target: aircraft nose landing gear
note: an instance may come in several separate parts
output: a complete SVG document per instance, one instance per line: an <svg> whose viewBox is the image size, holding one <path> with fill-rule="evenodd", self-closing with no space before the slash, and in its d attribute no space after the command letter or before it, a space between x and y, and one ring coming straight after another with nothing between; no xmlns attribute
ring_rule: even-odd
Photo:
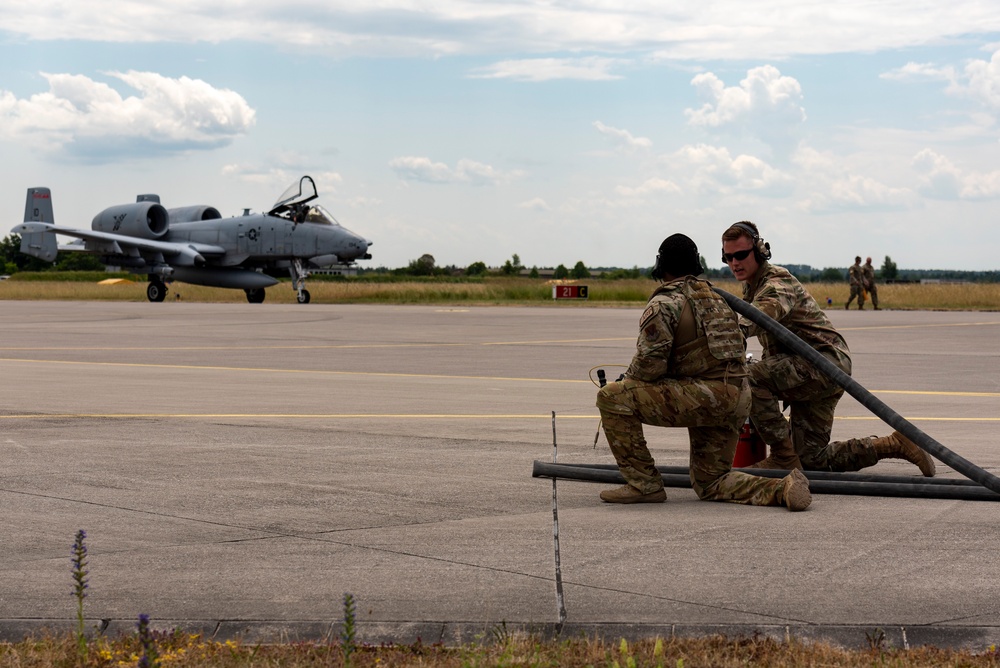
<svg viewBox="0 0 1000 668"><path fill-rule="evenodd" d="M245 289L246 296L249 303L263 303L266 295L264 288L253 288L251 289Z"/></svg>
<svg viewBox="0 0 1000 668"><path fill-rule="evenodd" d="M297 293L297 302L301 304L305 304L309 303L311 297L309 291L305 289L305 280L310 273L303 268L301 259L296 258L292 260L289 266L289 271L293 282L293 286Z"/></svg>

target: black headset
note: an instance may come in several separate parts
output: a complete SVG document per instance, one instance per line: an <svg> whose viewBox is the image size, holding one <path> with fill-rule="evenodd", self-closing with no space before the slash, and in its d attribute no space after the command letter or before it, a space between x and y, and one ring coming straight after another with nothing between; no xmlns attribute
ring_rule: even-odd
<svg viewBox="0 0 1000 668"><path fill-rule="evenodd" d="M770 244L762 240L757 231L750 225L745 222L737 222L730 227L735 228L748 232L752 240L754 255L757 262L760 263L771 258ZM728 264L723 254L722 260L724 264Z"/></svg>

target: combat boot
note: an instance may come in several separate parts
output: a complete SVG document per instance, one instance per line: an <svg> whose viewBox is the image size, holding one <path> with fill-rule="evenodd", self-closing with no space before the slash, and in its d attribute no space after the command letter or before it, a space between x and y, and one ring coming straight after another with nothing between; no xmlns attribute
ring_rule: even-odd
<svg viewBox="0 0 1000 668"><path fill-rule="evenodd" d="M644 494L634 487L627 484L619 488L602 491L600 495L601 500L608 503L630 504L635 503L657 503L666 501L666 494L663 488L655 492Z"/></svg>
<svg viewBox="0 0 1000 668"><path fill-rule="evenodd" d="M786 437L779 445L770 447L770 455L762 461L753 464L745 468L785 470L802 469L802 465L793 445L790 437Z"/></svg>
<svg viewBox="0 0 1000 668"><path fill-rule="evenodd" d="M879 460L890 458L898 458L906 460L916 465L925 477L934 477L936 469L934 460L925 452L905 436L898 431L894 431L890 436L873 438L871 444L877 455Z"/></svg>
<svg viewBox="0 0 1000 668"><path fill-rule="evenodd" d="M783 485L781 489L781 499L782 505L786 506L789 511L795 512L805 510L811 503L812 497L809 487L809 482L806 476L799 470L793 470L791 473L783 478Z"/></svg>

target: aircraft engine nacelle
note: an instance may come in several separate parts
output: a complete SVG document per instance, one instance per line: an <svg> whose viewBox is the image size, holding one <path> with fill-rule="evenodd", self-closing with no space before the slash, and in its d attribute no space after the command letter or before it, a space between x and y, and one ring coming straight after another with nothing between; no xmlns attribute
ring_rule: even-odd
<svg viewBox="0 0 1000 668"><path fill-rule="evenodd" d="M174 223L195 222L199 221L221 219L221 214L215 207L200 205L176 208L172 208L168 210L169 222Z"/></svg>
<svg viewBox="0 0 1000 668"><path fill-rule="evenodd" d="M111 207L104 210L94 217L91 228L96 231L120 234L140 238L153 240L162 238L168 232L169 220L169 214L163 206L157 203L147 201Z"/></svg>

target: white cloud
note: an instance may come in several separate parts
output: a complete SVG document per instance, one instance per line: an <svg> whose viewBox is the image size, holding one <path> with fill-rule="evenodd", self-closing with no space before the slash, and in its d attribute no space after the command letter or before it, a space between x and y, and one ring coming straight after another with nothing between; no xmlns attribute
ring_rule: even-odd
<svg viewBox="0 0 1000 668"><path fill-rule="evenodd" d="M995 51L989 61L974 60L966 64L964 72L967 83L965 89L970 96L992 109L1000 111L1000 51Z"/></svg>
<svg viewBox="0 0 1000 668"><path fill-rule="evenodd" d="M519 208L538 211L546 211L550 210L550 207L544 199L540 197L536 197L529 200L524 201L518 204Z"/></svg>
<svg viewBox="0 0 1000 668"><path fill-rule="evenodd" d="M928 63L917 63L911 62L902 67L882 74L881 78L903 81L924 80L939 80L948 82L946 92L952 95L967 97L981 104L992 111L1000 111L1000 50L995 50L989 60L971 59L961 68L951 65L939 66Z"/></svg>
<svg viewBox="0 0 1000 668"><path fill-rule="evenodd" d="M561 58L537 58L501 61L492 65L476 69L469 77L474 78L505 79L532 82L539 82L560 79L571 79L597 81L620 79L620 75L612 74L610 70L615 66L624 62L618 59L595 56L569 59Z"/></svg>
<svg viewBox="0 0 1000 668"><path fill-rule="evenodd" d="M826 214L854 211L892 211L905 210L915 205L912 191L906 188L891 186L871 177L851 172L844 167L844 159L801 146L794 156L794 162L799 169L800 189L807 193L799 203L798 208L809 213Z"/></svg>
<svg viewBox="0 0 1000 668"><path fill-rule="evenodd" d="M701 144L685 146L660 161L674 170L675 178L690 185L692 189L701 192L752 192L765 196L783 196L790 192L794 184L792 177L758 158L744 154L733 157L727 148Z"/></svg>
<svg viewBox="0 0 1000 668"><path fill-rule="evenodd" d="M255 124L255 112L239 94L229 90L215 88L203 81L184 77L174 79L150 72L108 72L107 75L138 91L138 95L124 97L109 85L82 75L41 73L50 86L48 91L21 100L5 90L0 97L0 138L29 144L43 150L55 151L62 150L82 158L101 162L128 156L154 153L212 149L227 145L237 137L246 133Z"/></svg>
<svg viewBox="0 0 1000 668"><path fill-rule="evenodd" d="M203 3L169 0L40 0L30 3L1 0L0 23L11 34L42 40L133 42L217 43L230 40L304 48L340 54L418 54L445 55L461 53L579 53L587 50L620 53L655 51L669 59L772 59L797 54L870 52L931 43L952 36L1000 32L1000 8L996 3L968 0L941 3L937 0L914 0L908 3L843 0L831 12L829 4L776 0L748 3L737 0L666 4L649 0L581 0L570 3L462 0L418 3L408 0L300 0L291 11L282 3Z"/></svg>
<svg viewBox="0 0 1000 668"><path fill-rule="evenodd" d="M692 125L713 128L734 126L773 145L787 146L797 127L806 120L806 112L800 104L803 98L801 86L795 78L781 75L778 69L770 65L752 68L738 86L727 87L714 73L703 73L695 76L691 83L706 102L700 109L686 109L685 114Z"/></svg>
<svg viewBox="0 0 1000 668"><path fill-rule="evenodd" d="M521 170L513 170L509 172L502 172L486 164L467 159L460 159L454 169L443 163L433 162L429 157L403 156L389 160L389 166L402 180L441 184L454 183L470 183L474 185L497 185L507 183L525 175Z"/></svg>
<svg viewBox="0 0 1000 668"><path fill-rule="evenodd" d="M343 181L342 175L333 171L310 169L307 162L300 157L293 164L282 164L280 159L270 164L252 164L246 163L225 165L221 170L222 175L243 183L253 184L272 190L278 195L285 188L305 175L311 176L316 184L317 192L320 196L334 192Z"/></svg>
<svg viewBox="0 0 1000 668"><path fill-rule="evenodd" d="M645 195L658 192L677 193L681 193L681 188L676 184L669 180L657 177L646 179L641 185L635 187L621 186L616 187L616 192L620 195L627 197L633 197Z"/></svg>
<svg viewBox="0 0 1000 668"><path fill-rule="evenodd" d="M989 172L965 172L956 166L951 160L929 149L924 149L913 158L913 166L920 176L919 193L934 199L957 200L983 200L1000 198L1000 170Z"/></svg>
<svg viewBox="0 0 1000 668"><path fill-rule="evenodd" d="M389 163L390 168L403 180L411 180L432 183L448 183L457 180L455 175L446 164L433 162L427 157L405 156L391 159Z"/></svg>
<svg viewBox="0 0 1000 668"><path fill-rule="evenodd" d="M594 121L593 126L602 134L610 138L618 147L629 151L639 149L650 149L652 146L652 141L645 137L634 137L631 133L626 130L612 127L604 124L599 121Z"/></svg>
<svg viewBox="0 0 1000 668"><path fill-rule="evenodd" d="M345 201L347 205L353 208L368 208L377 206L381 204L381 200L377 198L361 196L356 196Z"/></svg>
<svg viewBox="0 0 1000 668"><path fill-rule="evenodd" d="M880 78L900 81L923 80L940 80L951 81L956 78L954 67L939 67L929 63L923 63L909 62L902 67L880 74Z"/></svg>

